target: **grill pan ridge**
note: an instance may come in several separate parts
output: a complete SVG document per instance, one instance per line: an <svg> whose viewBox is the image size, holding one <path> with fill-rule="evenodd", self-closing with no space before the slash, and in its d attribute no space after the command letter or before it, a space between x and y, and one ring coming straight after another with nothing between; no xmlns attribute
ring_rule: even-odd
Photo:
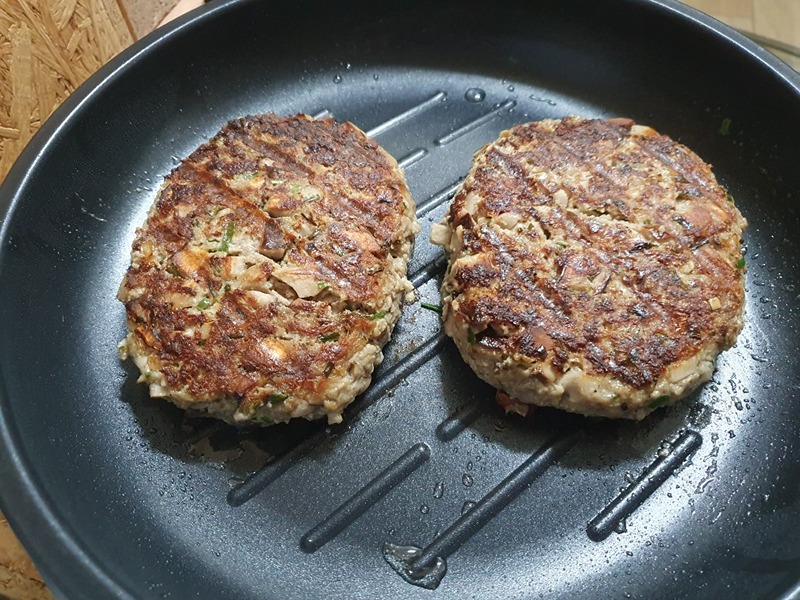
<svg viewBox="0 0 800 600"><path fill-rule="evenodd" d="M789 166L800 145L785 124L800 117L800 77L726 28L670 1L613 1L603 5L571 0L525 8L504 2L488 10L478 3L379 7L356 1L346 10L320 4L222 3L148 38L97 75L43 128L0 190L4 217L0 259L0 435L6 454L0 465L0 500L53 588L65 597L342 597L609 597L783 596L797 586L800 468L794 444L800 430L798 365L792 340L797 331L798 251L796 197L800 176ZM444 257L428 240L430 225L440 220L477 150L515 123L570 114L631 117L687 144L712 164L749 221L746 325L737 346L720 356L714 379L687 400L637 423L606 422L541 409L532 421L502 416L493 405L493 389L476 379L441 332L438 315L421 304L438 304ZM172 406L149 400L130 363L118 363L113 349L124 333L124 313L113 296L127 264L130 242L167 171L231 117L266 111L350 120L379 141L404 167L422 228L408 271L419 298L405 310L369 389L347 411L344 425L300 422L256 432L186 417ZM179 73L162 63L165 55L187 67ZM282 53L302 30L304 43ZM722 119L730 119L730 134L719 133ZM481 11L482 34L470 34Z"/></svg>

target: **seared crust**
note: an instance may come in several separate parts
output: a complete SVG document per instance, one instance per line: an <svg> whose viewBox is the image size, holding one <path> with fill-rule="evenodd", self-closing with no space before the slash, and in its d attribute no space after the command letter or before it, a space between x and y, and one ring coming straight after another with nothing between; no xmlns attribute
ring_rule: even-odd
<svg viewBox="0 0 800 600"><path fill-rule="evenodd" d="M743 324L744 280L741 239L746 222L707 165L689 149L627 119L591 120L573 117L516 126L476 154L474 165L453 203L443 229L433 233L449 250L450 263L443 287L445 328L478 375L525 403L555 406L589 415L640 419L658 406L677 401L710 377L716 355L733 344Z"/></svg>
<svg viewBox="0 0 800 600"><path fill-rule="evenodd" d="M342 409L368 386L372 370L382 359L381 349L399 316L402 299L411 288L405 276L413 236L418 229L412 200L397 162L351 123L337 124L330 119L315 121L304 115L284 119L271 114L235 119L170 173L133 245L131 265L120 288L119 299L126 304L129 332L120 353L133 356L153 397L167 397L181 407L204 411L229 421L269 424L295 417L317 418L326 414L331 422L339 422Z"/></svg>

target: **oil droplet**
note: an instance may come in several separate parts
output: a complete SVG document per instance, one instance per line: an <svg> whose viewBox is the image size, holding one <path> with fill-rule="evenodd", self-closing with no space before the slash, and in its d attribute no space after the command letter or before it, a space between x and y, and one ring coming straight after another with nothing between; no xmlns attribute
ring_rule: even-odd
<svg viewBox="0 0 800 600"><path fill-rule="evenodd" d="M664 441L657 452L657 456L662 457L662 458L667 457L671 453L672 449L671 443L668 441Z"/></svg>
<svg viewBox="0 0 800 600"><path fill-rule="evenodd" d="M462 516L471 510L476 506L476 502L472 501L465 501L462 506L461 512Z"/></svg>
<svg viewBox="0 0 800 600"><path fill-rule="evenodd" d="M626 519L622 519L614 528L614 531L619 534L626 533L627 531L627 523Z"/></svg>
<svg viewBox="0 0 800 600"><path fill-rule="evenodd" d="M545 103L551 106L556 106L556 102L552 100L534 95L529 95L529 99L539 102Z"/></svg>
<svg viewBox="0 0 800 600"><path fill-rule="evenodd" d="M473 477L468 474L465 473L462 478L462 482L465 487L470 487L472 486L474 482Z"/></svg>
<svg viewBox="0 0 800 600"><path fill-rule="evenodd" d="M420 506L420 512L423 514L428 514L430 510L429 506L425 504L424 504Z"/></svg>
<svg viewBox="0 0 800 600"><path fill-rule="evenodd" d="M434 498L438 499L442 498L444 491L444 486L443 482L437 482L434 488L433 494Z"/></svg>
<svg viewBox="0 0 800 600"><path fill-rule="evenodd" d="M351 70L352 66L351 63L347 63L346 66L346 70Z"/></svg>
<svg viewBox="0 0 800 600"><path fill-rule="evenodd" d="M466 101L474 103L482 102L486 97L485 91L480 88L469 88L465 93L464 97Z"/></svg>
<svg viewBox="0 0 800 600"><path fill-rule="evenodd" d="M342 82L342 78L341 75L338 74L334 76L333 81L336 84L338 84Z"/></svg>
<svg viewBox="0 0 800 600"><path fill-rule="evenodd" d="M715 477L709 476L711 477L707 477L700 482L698 484L695 490L695 494L700 494L704 492L707 487L715 480Z"/></svg>
<svg viewBox="0 0 800 600"><path fill-rule="evenodd" d="M514 92L515 89L514 85L510 84L507 87L507 91L512 92Z"/></svg>
<svg viewBox="0 0 800 600"><path fill-rule="evenodd" d="M447 566L443 558L437 558L433 566L425 569L417 568L414 563L422 554L422 549L414 546L401 546L385 543L383 549L383 555L385 560L407 583L427 589L436 589L447 571Z"/></svg>
<svg viewBox="0 0 800 600"><path fill-rule="evenodd" d="M379 75L374 73L373 78L374 81L378 81L379 79Z"/></svg>
<svg viewBox="0 0 800 600"><path fill-rule="evenodd" d="M472 461L469 461L466 467L468 471L474 470L473 469L474 466Z"/></svg>

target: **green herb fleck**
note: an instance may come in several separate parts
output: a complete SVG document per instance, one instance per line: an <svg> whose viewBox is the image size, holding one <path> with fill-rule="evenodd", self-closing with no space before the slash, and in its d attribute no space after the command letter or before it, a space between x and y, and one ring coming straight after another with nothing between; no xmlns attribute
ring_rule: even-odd
<svg viewBox="0 0 800 600"><path fill-rule="evenodd" d="M425 302L421 302L421 306L426 309L441 314L443 309L442 310L442 306L429 303Z"/></svg>
<svg viewBox="0 0 800 600"><path fill-rule="evenodd" d="M566 243L559 241L555 243L561 248L564 249L568 247L568 246Z"/></svg>
<svg viewBox="0 0 800 600"><path fill-rule="evenodd" d="M179 278L182 277L182 276L176 265L172 264L171 264L167 266L167 272L173 277Z"/></svg>
<svg viewBox="0 0 800 600"><path fill-rule="evenodd" d="M226 293L231 291L231 285L226 283L224 287L224 292L226 292Z"/></svg>
<svg viewBox="0 0 800 600"><path fill-rule="evenodd" d="M290 194L295 195L299 194L302 186L298 184L294 184L290 186Z"/></svg>
<svg viewBox="0 0 800 600"><path fill-rule="evenodd" d="M270 425L274 425L275 423L272 419L266 416L262 416L257 419L257 422L262 425L268 426Z"/></svg>
<svg viewBox="0 0 800 600"><path fill-rule="evenodd" d="M746 262L744 257L741 257L735 264L736 268L739 269L743 269L745 266Z"/></svg>
<svg viewBox="0 0 800 600"><path fill-rule="evenodd" d="M218 250L221 252L227 253L235 231L235 223L229 222L227 226L219 247Z"/></svg>
<svg viewBox="0 0 800 600"><path fill-rule="evenodd" d="M200 310L205 310L209 308L213 303L212 301L207 298L202 298L196 305L196 307Z"/></svg>
<svg viewBox="0 0 800 600"><path fill-rule="evenodd" d="M319 290L322 290L330 286L328 282L318 282L317 286Z"/></svg>
<svg viewBox="0 0 800 600"><path fill-rule="evenodd" d="M319 336L319 340L323 342L335 341L339 339L340 335L338 332L330 332L332 333L323 334Z"/></svg>
<svg viewBox="0 0 800 600"><path fill-rule="evenodd" d="M728 136L730 134L731 120L730 118L724 118L721 123L719 130L720 135L724 136Z"/></svg>
<svg viewBox="0 0 800 600"><path fill-rule="evenodd" d="M289 397L285 394L276 392L271 394L267 398L267 402L273 405L282 403Z"/></svg>
<svg viewBox="0 0 800 600"><path fill-rule="evenodd" d="M668 395L664 395L657 398L649 404L649 408L658 408L664 406L669 402L670 398Z"/></svg>
<svg viewBox="0 0 800 600"><path fill-rule="evenodd" d="M377 320L382 318L386 315L386 311L379 311L375 313L372 315L373 320Z"/></svg>
<svg viewBox="0 0 800 600"><path fill-rule="evenodd" d="M735 204L734 198L733 197L730 193L726 193L726 197L727 201L731 203L731 204Z"/></svg>
<svg viewBox="0 0 800 600"><path fill-rule="evenodd" d="M477 340L476 339L474 332L470 329L468 329L467 332L467 340L469 344L475 344Z"/></svg>

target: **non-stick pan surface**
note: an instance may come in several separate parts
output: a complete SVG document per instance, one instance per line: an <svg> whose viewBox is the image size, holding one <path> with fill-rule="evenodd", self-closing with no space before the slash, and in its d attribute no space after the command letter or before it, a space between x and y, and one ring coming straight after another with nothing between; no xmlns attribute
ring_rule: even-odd
<svg viewBox="0 0 800 600"><path fill-rule="evenodd" d="M800 567L800 374L797 349L800 240L800 77L729 29L669 0L554 0L528 3L454 2L232 2L216 4L138 43L76 92L41 130L3 185L0 267L0 500L8 516L55 591L69 598L294 598L777 597L796 589ZM375 382L338 430L303 423L250 433L187 418L167 403L149 400L130 364L118 362L115 349L125 330L123 307L115 299L133 237L165 174L228 119L251 112L318 113L326 110L371 132L404 166L423 224L410 269L422 300L438 304L439 251L426 241L431 222L441 219L453 185L467 172L472 153L513 123L570 114L631 117L687 144L712 164L747 218L747 323L736 347L721 356L713 381L684 402L638 423L597 422L540 410L533 421L503 417L492 407L492 391L474 377L439 331L438 315L415 303L407 307ZM434 592L406 582L384 559L384 543L428 547L443 560L448 570Z"/></svg>

